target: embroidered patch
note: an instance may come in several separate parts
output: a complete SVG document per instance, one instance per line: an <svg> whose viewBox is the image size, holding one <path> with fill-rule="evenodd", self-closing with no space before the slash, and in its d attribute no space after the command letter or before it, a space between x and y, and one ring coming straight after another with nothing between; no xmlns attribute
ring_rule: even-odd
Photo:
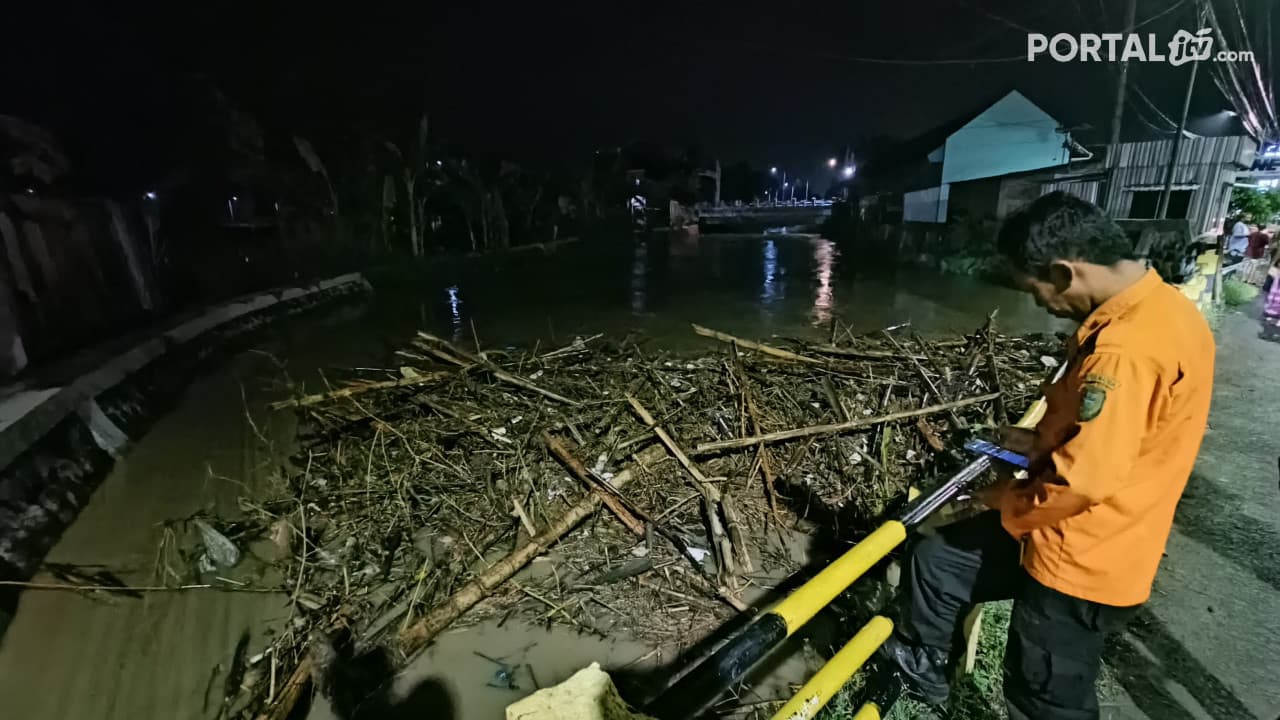
<svg viewBox="0 0 1280 720"><path fill-rule="evenodd" d="M1106 399L1107 389L1100 384L1089 384L1084 387L1078 417L1081 422L1086 422L1095 418L1100 414Z"/></svg>
<svg viewBox="0 0 1280 720"><path fill-rule="evenodd" d="M1096 373L1087 373L1083 381L1086 386L1091 385L1101 386L1104 390L1114 390L1117 385L1116 381L1110 377Z"/></svg>

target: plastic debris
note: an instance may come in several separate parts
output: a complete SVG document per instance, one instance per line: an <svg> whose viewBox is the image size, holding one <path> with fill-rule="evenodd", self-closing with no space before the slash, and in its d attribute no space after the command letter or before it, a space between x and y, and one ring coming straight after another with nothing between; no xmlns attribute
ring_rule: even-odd
<svg viewBox="0 0 1280 720"><path fill-rule="evenodd" d="M201 571L212 571L213 568L206 569L203 562L206 558L215 566L219 568L229 568L238 564L241 556L240 550L224 535L202 520L194 520L195 524L200 534L206 552L201 559Z"/></svg>

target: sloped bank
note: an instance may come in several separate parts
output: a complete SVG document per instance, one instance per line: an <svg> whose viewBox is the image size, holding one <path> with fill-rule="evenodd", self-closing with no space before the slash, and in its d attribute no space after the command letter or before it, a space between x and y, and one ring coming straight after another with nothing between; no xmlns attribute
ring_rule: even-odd
<svg viewBox="0 0 1280 720"><path fill-rule="evenodd" d="M141 437L174 401L195 375L259 330L285 318L339 301L364 295L371 290L363 276L355 272L305 286L282 288L248 295L181 318L119 352L108 355L92 369L62 384L8 388L0 402L0 579L27 579L38 567L45 555L83 508L96 487L133 440ZM16 590L0 594L0 634L16 603Z"/></svg>

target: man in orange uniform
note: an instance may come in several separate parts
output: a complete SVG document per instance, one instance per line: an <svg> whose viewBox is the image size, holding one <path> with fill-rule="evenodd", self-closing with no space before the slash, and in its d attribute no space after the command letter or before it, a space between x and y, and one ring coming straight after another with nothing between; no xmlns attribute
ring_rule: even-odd
<svg viewBox="0 0 1280 720"><path fill-rule="evenodd" d="M942 702L948 696L947 667L956 643L957 623L977 602L1014 598L1005 662L1005 695L1010 718L1042 720L1098 718L1095 684L1106 633L1120 628L1148 597L1172 524L1175 508L1188 479L1207 424L1214 369L1214 341L1205 320L1193 304L1132 256L1132 243L1098 207L1060 192L1042 197L1007 220L999 235L999 249L1012 265L1017 283L1051 314L1081 321L1069 343L1063 379L1043 389L1049 408L1034 432L1006 429L1004 445L1028 454L1032 464L1027 478L1002 482L991 496L992 510L946 527L915 545L906 569L900 625L883 650L913 690L930 702Z"/></svg>

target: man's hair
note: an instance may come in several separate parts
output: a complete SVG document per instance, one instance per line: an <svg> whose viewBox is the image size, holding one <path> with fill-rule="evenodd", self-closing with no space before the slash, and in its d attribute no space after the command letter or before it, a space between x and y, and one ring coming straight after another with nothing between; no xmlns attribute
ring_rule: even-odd
<svg viewBox="0 0 1280 720"><path fill-rule="evenodd" d="M1096 205L1059 191L1044 195L1007 218L1000 230L997 242L998 250L1020 270L1041 269L1056 261L1079 261L1102 265L1112 265L1122 260L1134 258L1134 246L1121 228Z"/></svg>

